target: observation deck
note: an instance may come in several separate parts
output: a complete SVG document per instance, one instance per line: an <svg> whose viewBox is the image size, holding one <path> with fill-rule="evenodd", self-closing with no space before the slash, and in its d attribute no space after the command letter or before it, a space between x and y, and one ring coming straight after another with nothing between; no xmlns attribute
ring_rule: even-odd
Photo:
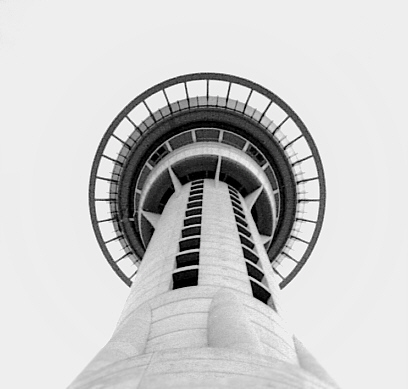
<svg viewBox="0 0 408 389"><path fill-rule="evenodd" d="M244 197L253 196L254 202L251 212L266 249L273 270L281 279L279 285L282 289L290 282L306 262L316 242L322 226L325 206L325 184L323 168L316 145L302 121L290 107L272 92L250 81L230 75L210 73L200 73L176 77L154 86L133 100L122 110L109 127L99 146L92 166L89 195L90 211L94 230L99 244L110 265L127 285L131 285L154 230L152 219L162 212L167 201L175 191L175 181L183 184L205 178L220 180L235 188Z"/></svg>

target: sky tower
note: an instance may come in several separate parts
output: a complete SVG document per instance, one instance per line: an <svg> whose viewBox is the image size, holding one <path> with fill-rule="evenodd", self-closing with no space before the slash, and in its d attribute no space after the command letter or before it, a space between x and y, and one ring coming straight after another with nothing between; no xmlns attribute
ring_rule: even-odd
<svg viewBox="0 0 408 389"><path fill-rule="evenodd" d="M272 92L248 80L225 74L199 73L173 78L150 88L127 105L111 124L98 147L91 173L89 199L92 222L98 243L112 268L131 290L113 336L71 385L70 389L107 388L337 388L337 386L308 351L286 327L280 313L279 293L295 276L307 261L320 233L325 207L325 184L322 164L315 144L304 124L290 107Z"/></svg>

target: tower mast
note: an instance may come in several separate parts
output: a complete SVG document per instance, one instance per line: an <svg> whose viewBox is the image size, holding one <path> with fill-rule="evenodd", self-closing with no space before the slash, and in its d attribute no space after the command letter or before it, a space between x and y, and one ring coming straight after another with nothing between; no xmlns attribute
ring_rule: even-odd
<svg viewBox="0 0 408 389"><path fill-rule="evenodd" d="M288 105L268 90L248 80L224 74L200 73L170 79L151 88L132 101L114 120L101 141L92 167L89 196L92 222L97 239L106 258L119 277L130 287L130 293L113 336L71 385L70 389L99 388L192 388L288 387L335 388L335 383L287 328L282 318L279 303L280 290L288 284L304 265L314 247L322 226L325 203L325 184L322 164L315 144L304 124Z"/></svg>

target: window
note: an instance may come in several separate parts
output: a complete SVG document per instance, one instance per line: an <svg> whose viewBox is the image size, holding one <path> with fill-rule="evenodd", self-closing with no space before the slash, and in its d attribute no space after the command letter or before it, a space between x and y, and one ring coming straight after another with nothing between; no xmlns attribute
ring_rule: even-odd
<svg viewBox="0 0 408 389"><path fill-rule="evenodd" d="M233 146L241 150L245 144L246 142L244 139L232 133L228 132L224 132L222 142Z"/></svg>
<svg viewBox="0 0 408 389"><path fill-rule="evenodd" d="M153 166L155 166L163 157L169 153L169 151L163 146L161 146L151 158L150 160L150 164Z"/></svg>
<svg viewBox="0 0 408 389"><path fill-rule="evenodd" d="M194 226L196 227L191 227L183 229L182 232L182 238L186 238L187 237L196 235L200 235L201 231L201 227L199 226Z"/></svg>
<svg viewBox="0 0 408 389"><path fill-rule="evenodd" d="M242 235L240 235L240 239L242 244L250 248L251 249L255 248L254 247L254 243L244 236Z"/></svg>
<svg viewBox="0 0 408 389"><path fill-rule="evenodd" d="M169 142L173 150L174 150L181 147L193 142L191 134L191 132L187 132L180 134L171 139Z"/></svg>
<svg viewBox="0 0 408 389"><path fill-rule="evenodd" d="M204 141L209 141L218 142L219 134L219 130L215 129L208 129L202 130L198 129L196 130L195 130L197 142Z"/></svg>
<svg viewBox="0 0 408 389"><path fill-rule="evenodd" d="M246 263L247 271L249 276L261 282L264 276L264 275L259 269L247 262Z"/></svg>
<svg viewBox="0 0 408 389"><path fill-rule="evenodd" d="M243 251L244 257L245 258L251 261L256 264L259 260L258 256L254 253L248 249L244 247L242 247Z"/></svg>
<svg viewBox="0 0 408 389"><path fill-rule="evenodd" d="M203 198L202 194L198 195L190 195L189 199L187 200L189 201L193 201L202 200Z"/></svg>
<svg viewBox="0 0 408 389"><path fill-rule="evenodd" d="M233 207L238 209L242 212L243 212L243 208L242 208L240 203L232 199L232 201L231 199Z"/></svg>
<svg viewBox="0 0 408 389"><path fill-rule="evenodd" d="M238 191L234 188L230 186L229 187L229 191L231 195L235 195L235 196L239 197L238 195Z"/></svg>
<svg viewBox="0 0 408 389"><path fill-rule="evenodd" d="M198 216L194 217L186 218L184 221L184 226L188 226L197 224L201 224L201 217L196 217Z"/></svg>
<svg viewBox="0 0 408 389"><path fill-rule="evenodd" d="M239 216L244 219L245 219L245 215L240 211L234 208L234 211L235 215Z"/></svg>
<svg viewBox="0 0 408 389"><path fill-rule="evenodd" d="M177 268L185 267L187 266L198 265L199 263L199 251L194 251L196 252L192 252L180 254L176 256L176 264Z"/></svg>
<svg viewBox="0 0 408 389"><path fill-rule="evenodd" d="M194 208L196 209L191 209L186 211L186 217L197 215L201 215L202 213L202 208Z"/></svg>
<svg viewBox="0 0 408 389"><path fill-rule="evenodd" d="M257 163L261 166L265 164L266 162L262 155L259 152L254 146L250 145L247 150L246 153L247 154L254 158Z"/></svg>
<svg viewBox="0 0 408 389"><path fill-rule="evenodd" d="M188 203L187 206L188 209L197 207L201 207L202 205L202 201L195 201Z"/></svg>
<svg viewBox="0 0 408 389"><path fill-rule="evenodd" d="M244 226L245 227L249 226L248 225L245 220L238 216L235 216L235 218L236 222Z"/></svg>
<svg viewBox="0 0 408 389"><path fill-rule="evenodd" d="M194 249L198 249L200 246L200 238L196 237L197 238L191 238L186 240L182 240L179 242L180 252L183 251Z"/></svg>
<svg viewBox="0 0 408 389"><path fill-rule="evenodd" d="M251 233L245 228L240 225L237 225L238 229L239 232L249 238L251 237Z"/></svg>
<svg viewBox="0 0 408 389"><path fill-rule="evenodd" d="M201 189L195 189L190 191L190 196L203 194L203 190Z"/></svg>
<svg viewBox="0 0 408 389"><path fill-rule="evenodd" d="M250 281L253 294L254 297L266 304L268 304L268 300L270 299L271 295L269 291L268 291L262 286L252 280Z"/></svg>
<svg viewBox="0 0 408 389"><path fill-rule="evenodd" d="M187 270L174 273L173 274L173 289L177 289L192 286L196 286L198 283L198 269L191 269Z"/></svg>

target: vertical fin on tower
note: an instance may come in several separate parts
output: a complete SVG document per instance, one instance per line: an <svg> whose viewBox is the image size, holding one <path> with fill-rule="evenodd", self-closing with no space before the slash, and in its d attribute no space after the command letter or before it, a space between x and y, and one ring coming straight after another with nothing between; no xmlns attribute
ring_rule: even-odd
<svg viewBox="0 0 408 389"><path fill-rule="evenodd" d="M263 189L263 185L260 186L260 187L245 197L245 202L249 210L251 210L253 206L256 202Z"/></svg>
<svg viewBox="0 0 408 389"><path fill-rule="evenodd" d="M155 229L156 229L161 216L161 215L156 213L145 211L143 209L142 213L143 215Z"/></svg>
<svg viewBox="0 0 408 389"><path fill-rule="evenodd" d="M182 186L182 185L177 177L171 167L169 167L168 170L170 176L175 192L176 196L178 196L181 190Z"/></svg>
<svg viewBox="0 0 408 389"><path fill-rule="evenodd" d="M215 187L218 187L219 180L221 168L222 157L220 156L218 156L217 167L216 166L215 181Z"/></svg>

